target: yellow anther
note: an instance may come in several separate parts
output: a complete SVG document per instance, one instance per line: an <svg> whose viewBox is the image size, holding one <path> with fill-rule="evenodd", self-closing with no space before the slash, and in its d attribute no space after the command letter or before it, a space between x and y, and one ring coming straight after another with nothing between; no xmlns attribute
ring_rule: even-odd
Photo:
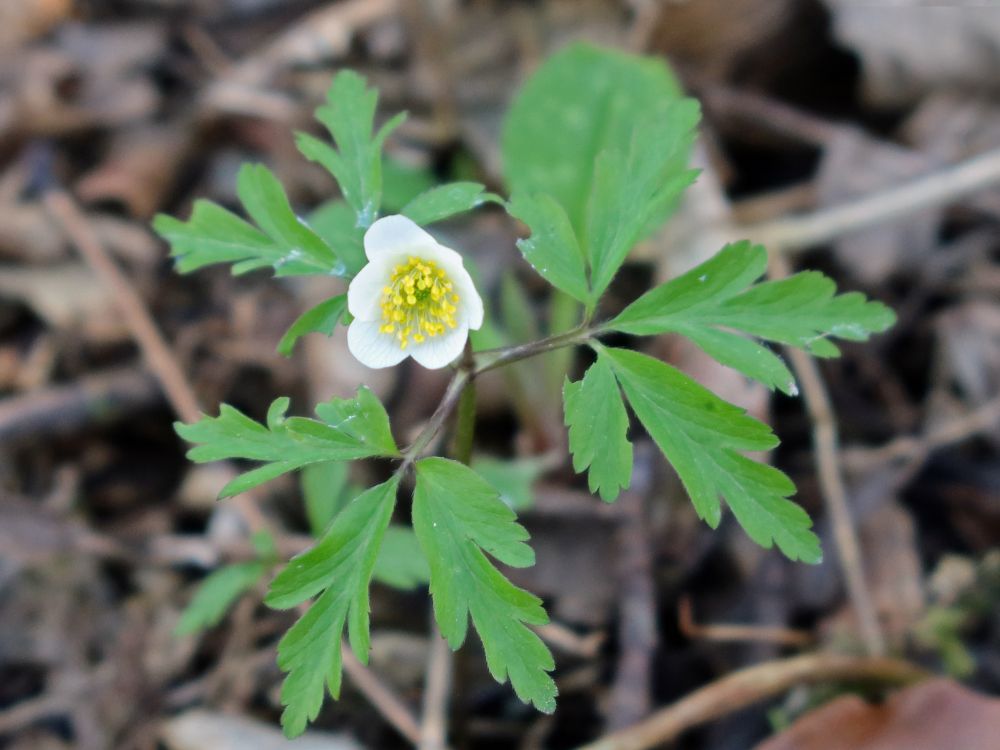
<svg viewBox="0 0 1000 750"><path fill-rule="evenodd" d="M429 337L435 337L457 327L456 312L459 295L453 292L453 286L444 269L438 267L434 261L408 257L406 264L395 265L388 283L382 290L381 309L383 323L380 328L381 333L391 334L401 349L405 349L411 341L418 344L424 342Z"/></svg>

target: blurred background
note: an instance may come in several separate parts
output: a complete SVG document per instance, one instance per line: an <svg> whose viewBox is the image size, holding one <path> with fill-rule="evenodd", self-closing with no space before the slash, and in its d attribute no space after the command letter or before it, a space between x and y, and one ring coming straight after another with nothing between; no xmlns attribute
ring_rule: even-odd
<svg viewBox="0 0 1000 750"><path fill-rule="evenodd" d="M274 351L283 331L304 309L339 290L331 280L275 280L262 273L234 279L224 267L178 277L148 223L160 211L186 217L196 196L235 205L235 172L247 160L271 165L303 215L335 194L330 177L296 153L292 130L319 131L311 116L337 69L354 67L381 91L379 119L405 108L410 118L387 143L387 209L441 180L474 178L503 193L498 139L501 118L514 90L548 53L577 38L666 58L705 112L695 159L704 172L671 225L641 246L611 292L610 310L711 255L733 234L767 243L791 269L814 267L898 310L898 326L802 377L808 399L774 396L667 336L650 349L772 424L783 442L772 459L793 477L823 539L827 561L808 568L756 547L728 520L715 533L699 522L669 469L639 434L634 488L612 507L593 499L567 463L559 391L573 356L555 354L482 379L476 451L531 530L539 563L513 579L545 599L554 623L544 634L557 657L560 709L551 718L537 714L489 677L475 638L453 659L451 702L436 708L454 748L570 748L626 726L741 668L807 652L894 654L951 679L934 683L934 700L904 691L876 709L825 685L760 692L746 709L728 693L675 747L704 750L944 747L933 731L947 728L950 748L988 748L999 731L1000 625L1000 10L986 3L858 2L851 0L1 0L0 10L0 747L23 750L75 748L262 749L281 748L275 643L293 618L261 607L258 589L203 634L174 637L180 614L206 572L252 555L244 523L248 507L268 519L283 555L301 549L306 527L299 484L286 476L244 500L216 502L227 468L189 465L171 423L198 406L213 415L223 400L259 419L275 396L290 395L294 414L368 383L388 406L401 443L427 419L448 377L413 365L368 372L347 354L344 331L304 338L290 359ZM328 704L298 748L410 748L421 713L430 644L427 592L374 586L372 670L349 670L341 702ZM516 253L517 225L499 210L487 209L441 227L441 236L474 260L502 333L511 342L527 340L551 324L545 286ZM843 739L843 727L896 726L888 740ZM833 699L796 735L773 735L817 705ZM817 472L818 464L844 478L842 491ZM361 465L351 482L373 481Z"/></svg>

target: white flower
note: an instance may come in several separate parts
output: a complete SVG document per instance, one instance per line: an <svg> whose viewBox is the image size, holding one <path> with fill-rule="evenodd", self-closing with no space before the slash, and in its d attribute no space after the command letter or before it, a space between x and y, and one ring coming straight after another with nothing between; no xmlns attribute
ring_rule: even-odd
<svg viewBox="0 0 1000 750"><path fill-rule="evenodd" d="M434 369L446 366L461 354L470 330L480 329L483 321L483 303L458 253L443 246L411 220L401 215L390 215L375 221L364 236L364 247L369 262L351 281L348 292L348 308L354 319L348 330L348 347L355 358L370 368L383 368L395 365L410 355L425 368Z"/></svg>

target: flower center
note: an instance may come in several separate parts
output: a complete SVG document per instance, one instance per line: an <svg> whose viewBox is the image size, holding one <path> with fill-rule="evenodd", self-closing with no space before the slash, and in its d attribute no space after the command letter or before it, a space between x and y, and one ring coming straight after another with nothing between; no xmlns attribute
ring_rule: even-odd
<svg viewBox="0 0 1000 750"><path fill-rule="evenodd" d="M457 327L455 315L460 297L453 289L453 285L447 274L432 261L409 257L405 264L396 265L387 285L383 289L381 306L383 323L379 330L383 333L393 334L401 349L405 349L411 340L415 343L421 343L429 337L435 337Z"/></svg>

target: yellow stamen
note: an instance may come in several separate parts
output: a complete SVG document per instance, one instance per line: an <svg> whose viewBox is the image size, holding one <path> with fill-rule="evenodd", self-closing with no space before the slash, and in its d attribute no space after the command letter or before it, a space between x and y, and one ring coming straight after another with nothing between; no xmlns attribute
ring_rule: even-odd
<svg viewBox="0 0 1000 750"><path fill-rule="evenodd" d="M381 308L383 324L380 328L381 333L393 334L401 349L405 349L411 341L420 344L428 338L443 335L446 331L458 327L455 315L460 299L445 271L432 261L409 257L407 263L395 266L388 284L382 290Z"/></svg>

